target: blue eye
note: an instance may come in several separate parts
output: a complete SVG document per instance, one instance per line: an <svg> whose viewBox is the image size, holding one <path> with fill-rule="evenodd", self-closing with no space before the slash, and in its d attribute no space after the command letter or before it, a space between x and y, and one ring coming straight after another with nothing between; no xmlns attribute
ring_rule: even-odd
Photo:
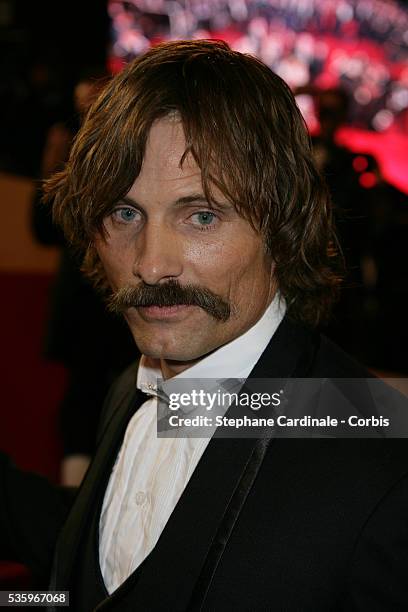
<svg viewBox="0 0 408 612"><path fill-rule="evenodd" d="M120 222L127 223L131 223L137 218L138 212L134 209L130 207L120 207L113 211L113 215L116 220Z"/></svg>
<svg viewBox="0 0 408 612"><path fill-rule="evenodd" d="M120 217L125 221L131 221L135 218L136 212L130 208L125 208L120 210Z"/></svg>
<svg viewBox="0 0 408 612"><path fill-rule="evenodd" d="M201 226L211 225L215 217L215 214L211 212L207 211L202 211L197 213L196 213L192 216L198 218L198 221Z"/></svg>

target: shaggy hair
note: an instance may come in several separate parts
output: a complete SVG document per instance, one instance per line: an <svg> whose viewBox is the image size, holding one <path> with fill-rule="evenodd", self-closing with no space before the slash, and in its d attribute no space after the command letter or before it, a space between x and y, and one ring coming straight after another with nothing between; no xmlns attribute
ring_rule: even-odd
<svg viewBox="0 0 408 612"><path fill-rule="evenodd" d="M102 267L92 243L96 232L104 233L103 222L118 201L126 195L140 172L148 135L154 121L175 113L181 119L186 141L186 148L179 165L190 152L201 170L203 190L210 205L214 204L213 190L215 185L241 215L264 236L266 246L274 259L276 280L292 318L314 325L326 319L337 293L340 279L331 203L325 183L314 165L308 132L293 95L285 82L255 57L234 51L223 41L195 40L162 43L132 62L108 84L91 108L75 141L65 168L45 183L45 200L52 202L54 219L62 228L68 241L81 250L84 256L84 269L98 287L106 282Z"/></svg>

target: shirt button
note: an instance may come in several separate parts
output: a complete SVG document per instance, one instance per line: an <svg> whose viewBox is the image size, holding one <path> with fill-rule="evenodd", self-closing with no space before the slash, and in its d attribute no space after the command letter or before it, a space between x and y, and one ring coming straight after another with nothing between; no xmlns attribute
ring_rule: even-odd
<svg viewBox="0 0 408 612"><path fill-rule="evenodd" d="M137 505L143 505L145 502L147 497L145 492L141 491L138 491L135 495L135 500Z"/></svg>

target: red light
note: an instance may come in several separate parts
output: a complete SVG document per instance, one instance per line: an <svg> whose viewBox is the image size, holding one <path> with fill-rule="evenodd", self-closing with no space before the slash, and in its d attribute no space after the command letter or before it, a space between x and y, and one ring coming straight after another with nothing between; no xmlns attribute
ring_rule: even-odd
<svg viewBox="0 0 408 612"><path fill-rule="evenodd" d="M358 156L354 158L352 163L353 167L356 172L362 172L367 169L368 165L368 162L366 158L362 156Z"/></svg>
<svg viewBox="0 0 408 612"><path fill-rule="evenodd" d="M375 186L377 182L377 179L374 173L370 172L364 172L359 178L360 185L365 188L369 189Z"/></svg>

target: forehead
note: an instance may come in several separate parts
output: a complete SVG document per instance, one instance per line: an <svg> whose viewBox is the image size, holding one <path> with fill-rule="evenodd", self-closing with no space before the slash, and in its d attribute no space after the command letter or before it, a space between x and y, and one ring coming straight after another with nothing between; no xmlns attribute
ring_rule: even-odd
<svg viewBox="0 0 408 612"><path fill-rule="evenodd" d="M192 182L201 184L201 171L191 154L188 154L180 168L180 162L186 147L186 143L183 128L180 120L175 116L170 116L156 121L149 132L141 171L137 180L167 181L188 180Z"/></svg>
<svg viewBox="0 0 408 612"><path fill-rule="evenodd" d="M149 131L141 170L128 193L127 196L144 206L169 205L174 202L192 195L201 195L205 201L201 171L192 154L188 153L183 160L182 166L180 163L186 148L186 142L182 123L178 115L175 113L170 116L156 120ZM212 202L223 203L229 207L232 205L226 198L219 188L210 181L209 187L211 192L210 196Z"/></svg>

